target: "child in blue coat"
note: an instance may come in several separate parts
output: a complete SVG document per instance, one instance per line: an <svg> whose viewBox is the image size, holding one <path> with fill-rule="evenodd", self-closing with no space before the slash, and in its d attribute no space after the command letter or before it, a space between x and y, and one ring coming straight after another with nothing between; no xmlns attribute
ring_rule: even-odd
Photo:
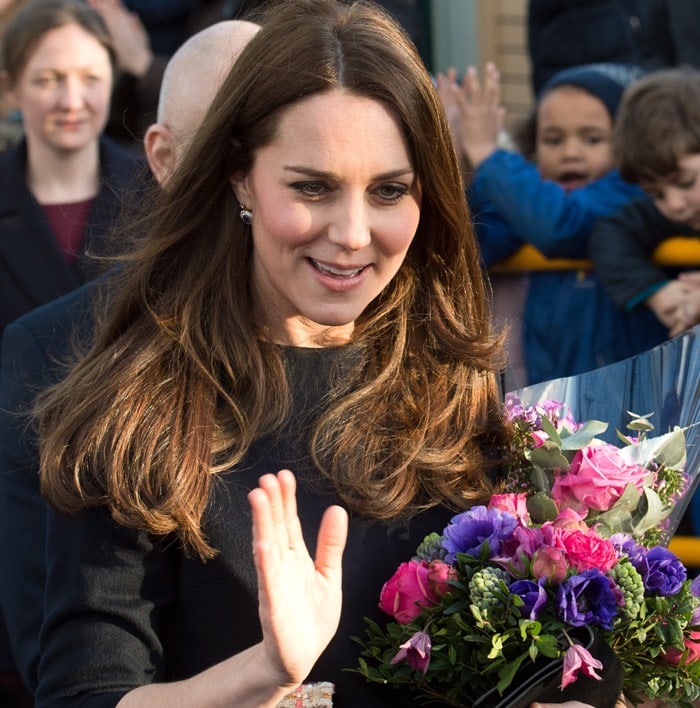
<svg viewBox="0 0 700 708"><path fill-rule="evenodd" d="M498 147L505 112L500 104L500 76L494 64L487 64L482 83L472 67L458 84L453 71L438 77L439 90L453 131L456 147L463 161L468 186L467 195L477 229L484 266L488 269L517 251L524 244L531 244L549 258L587 258L589 233L597 219L611 213L641 193L640 187L625 182L614 167L612 145L613 122L624 89L642 74L635 66L612 64L592 64L567 69L553 76L539 91L533 116L519 138L519 153ZM511 347L515 361L521 347L525 373L518 386L576 374L620 360L662 342L665 334L645 312L631 316L616 309L591 270L531 271L521 300L511 297L506 304L510 311ZM493 277L495 310L499 307L499 278Z"/></svg>

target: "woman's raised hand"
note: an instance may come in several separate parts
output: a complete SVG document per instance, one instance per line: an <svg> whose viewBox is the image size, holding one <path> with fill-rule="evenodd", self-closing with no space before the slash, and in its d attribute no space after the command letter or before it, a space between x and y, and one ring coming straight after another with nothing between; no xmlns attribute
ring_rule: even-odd
<svg viewBox="0 0 700 708"><path fill-rule="evenodd" d="M279 685L296 686L303 681L335 633L339 622L342 599L342 557L347 537L348 519L346 511L338 506L331 506L325 511L318 533L316 559L311 559L304 541L296 505L296 479L288 469L275 474L268 474L260 478L258 487L248 494L253 517L253 551L259 589L259 612L263 633L263 648L272 676L279 676Z"/></svg>

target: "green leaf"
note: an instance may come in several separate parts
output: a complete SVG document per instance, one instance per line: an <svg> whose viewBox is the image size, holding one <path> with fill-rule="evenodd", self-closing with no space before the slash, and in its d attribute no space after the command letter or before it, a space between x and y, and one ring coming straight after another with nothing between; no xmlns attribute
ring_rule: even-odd
<svg viewBox="0 0 700 708"><path fill-rule="evenodd" d="M542 445L532 450L530 454L530 461L532 465L545 470L555 470L560 469L566 471L569 469L569 460L562 454L560 446L551 441L547 441Z"/></svg>
<svg viewBox="0 0 700 708"><path fill-rule="evenodd" d="M528 512L535 523L542 523L555 519L559 512L558 508L556 504L549 494L543 491L539 491L527 498L526 503Z"/></svg>
<svg viewBox="0 0 700 708"><path fill-rule="evenodd" d="M641 440L636 444L629 445L620 449L621 456L628 462L646 466L653 460L672 469L682 469L686 460L686 445L684 429L676 427L671 432L658 436Z"/></svg>
<svg viewBox="0 0 700 708"><path fill-rule="evenodd" d="M645 487L643 491L644 492L645 506L646 510L644 514L635 524L633 534L638 538L648 530L656 527L664 519L670 514L671 508L664 505L659 496L655 491L649 488Z"/></svg>
<svg viewBox="0 0 700 708"><path fill-rule="evenodd" d="M501 695L512 682L518 670L525 659L528 658L528 654L524 653L507 663L499 672L500 679L497 683L497 688Z"/></svg>
<svg viewBox="0 0 700 708"><path fill-rule="evenodd" d="M646 433L654 430L654 425L648 420L654 413L643 414L643 415L636 414L630 411L626 412L633 418L626 426L630 430L641 433Z"/></svg>
<svg viewBox="0 0 700 708"><path fill-rule="evenodd" d="M557 447L561 447L562 441L559 432L556 427L547 416L543 415L541 418L541 427L543 431L547 434L551 442L555 444Z"/></svg>
<svg viewBox="0 0 700 708"><path fill-rule="evenodd" d="M578 430L567 437L562 439L561 449L566 450L577 450L582 449L587 446L599 435L606 431L608 427L608 423L596 420L589 420Z"/></svg>

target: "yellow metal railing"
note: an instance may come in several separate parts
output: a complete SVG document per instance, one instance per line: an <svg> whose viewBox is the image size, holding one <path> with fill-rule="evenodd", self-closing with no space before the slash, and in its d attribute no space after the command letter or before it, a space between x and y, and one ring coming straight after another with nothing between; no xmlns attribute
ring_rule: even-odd
<svg viewBox="0 0 700 708"><path fill-rule="evenodd" d="M587 259L549 259L532 246L525 245L511 257L491 268L491 272L502 272L591 269L592 265ZM674 237L666 240L659 245L654 252L653 259L657 264L669 267L700 266L700 238L684 237ZM668 546L688 568L700 568L700 537L684 536L674 536Z"/></svg>
<svg viewBox="0 0 700 708"><path fill-rule="evenodd" d="M537 271L544 270L573 270L588 269L592 267L590 261L583 259L563 259L559 258L549 259L531 245L524 245L517 252L507 259L490 268L491 272ZM665 240L654 251L653 260L660 265L670 267L694 265L700 266L700 238L684 237L679 236Z"/></svg>
<svg viewBox="0 0 700 708"><path fill-rule="evenodd" d="M689 568L700 568L700 538L692 536L674 536L669 543L669 549L678 556L681 561Z"/></svg>

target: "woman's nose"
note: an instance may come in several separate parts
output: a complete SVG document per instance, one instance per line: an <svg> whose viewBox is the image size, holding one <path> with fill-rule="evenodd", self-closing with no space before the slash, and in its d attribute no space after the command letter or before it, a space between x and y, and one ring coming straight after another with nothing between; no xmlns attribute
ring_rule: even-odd
<svg viewBox="0 0 700 708"><path fill-rule="evenodd" d="M79 79L76 77L67 76L61 84L59 101L61 107L65 110L73 110L82 106L83 100L83 86Z"/></svg>
<svg viewBox="0 0 700 708"><path fill-rule="evenodd" d="M335 212L328 231L330 240L334 243L348 250L355 251L367 246L371 239L371 233L369 207L363 198L351 198L344 201Z"/></svg>

